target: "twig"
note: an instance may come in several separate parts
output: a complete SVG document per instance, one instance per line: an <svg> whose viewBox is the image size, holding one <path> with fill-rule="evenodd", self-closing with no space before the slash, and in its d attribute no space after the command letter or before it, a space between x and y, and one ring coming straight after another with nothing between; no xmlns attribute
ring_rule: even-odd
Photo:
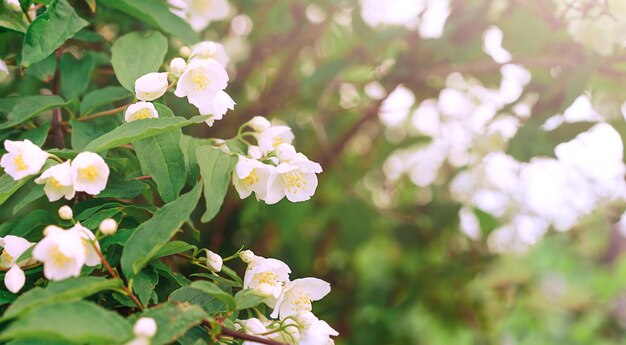
<svg viewBox="0 0 626 345"><path fill-rule="evenodd" d="M56 108L52 110L52 116L51 129L54 141L55 146L59 149L63 149L65 146L63 130L64 129L61 110L60 108ZM60 70L58 66L59 65L58 61L59 61L63 53L64 48L61 46L56 50L55 55L57 61L57 65L52 83L52 88L53 94L58 95L60 92Z"/></svg>
<svg viewBox="0 0 626 345"><path fill-rule="evenodd" d="M127 104L122 106L112 109L96 113L95 113L91 115L78 118L77 121L85 121L104 116L115 114L119 112L124 110L125 108L129 106L129 104Z"/></svg>
<svg viewBox="0 0 626 345"><path fill-rule="evenodd" d="M110 275L116 279L121 279L117 273L113 269L105 258L100 250L93 241L92 246ZM131 299L137 306L139 310L143 310L145 308L138 299L130 289L124 284L122 284L122 289Z"/></svg>
<svg viewBox="0 0 626 345"><path fill-rule="evenodd" d="M288 345L288 344L276 341L245 333L233 330L222 326L220 336L226 336L247 341L250 341L262 344L273 345ZM202 325L206 327L211 328L211 323L207 321L203 321Z"/></svg>

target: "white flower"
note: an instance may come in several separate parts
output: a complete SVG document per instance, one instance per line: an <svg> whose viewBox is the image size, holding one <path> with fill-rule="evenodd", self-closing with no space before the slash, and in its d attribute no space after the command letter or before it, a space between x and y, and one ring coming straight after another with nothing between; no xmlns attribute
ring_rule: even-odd
<svg viewBox="0 0 626 345"><path fill-rule="evenodd" d="M300 334L301 336L298 345L312 345L327 344L331 341L330 336L336 336L340 334L324 321L317 318L314 314L309 311L296 315L295 320L300 326Z"/></svg>
<svg viewBox="0 0 626 345"><path fill-rule="evenodd" d="M213 115L205 121L207 125L212 126L215 120L221 120L225 114L229 110L233 110L236 103L231 98L226 92L222 91L218 91L215 96L210 106L205 108L203 114L208 114Z"/></svg>
<svg viewBox="0 0 626 345"><path fill-rule="evenodd" d="M182 58L178 57L173 59L172 59L170 63L170 70L173 75L177 77L179 77L184 71L186 67L186 61Z"/></svg>
<svg viewBox="0 0 626 345"><path fill-rule="evenodd" d="M7 174L11 176L15 180L19 180L27 176L36 174L40 171L49 155L49 154L27 139L23 141L18 141L4 140L4 146L7 152L0 160L0 164Z"/></svg>
<svg viewBox="0 0 626 345"><path fill-rule="evenodd" d="M245 320L238 320L236 325L242 328L245 333L253 335L260 335L266 333L268 331L264 324L260 320L256 318L252 318ZM241 345L257 345L258 343L250 341L244 341Z"/></svg>
<svg viewBox="0 0 626 345"><path fill-rule="evenodd" d="M294 202L298 202L308 200L314 194L318 184L316 173L321 173L322 169L319 164L308 160L303 154L287 151L280 152L283 158L279 157L281 162L274 170L268 179L267 184L267 193L264 200L268 204L273 204L279 201L286 196L289 201ZM280 148L285 148L285 143Z"/></svg>
<svg viewBox="0 0 626 345"><path fill-rule="evenodd" d="M3 60L0 60L0 82L4 81L5 80L9 77L10 73L6 64Z"/></svg>
<svg viewBox="0 0 626 345"><path fill-rule="evenodd" d="M223 66L213 59L195 59L190 62L178 81L175 92L176 97L187 97L189 102L197 107L201 114L210 114L214 108L213 102L218 92L225 89L229 78L227 73Z"/></svg>
<svg viewBox="0 0 626 345"><path fill-rule="evenodd" d="M262 132L267 129L271 127L271 122L264 117L260 116L255 116L250 120L249 120L247 124L255 131L258 132Z"/></svg>
<svg viewBox="0 0 626 345"><path fill-rule="evenodd" d="M85 254L85 265L90 266L95 266L100 264L101 262L100 258L96 250L100 251L100 246L93 233L88 229L83 226L78 222L72 227L68 231L75 233L80 239L81 237L84 248Z"/></svg>
<svg viewBox="0 0 626 345"><path fill-rule="evenodd" d="M233 183L241 199L247 198L253 191L258 199L265 200L265 198L268 184L267 183L274 167L263 163L257 160L239 156L239 160L233 171Z"/></svg>
<svg viewBox="0 0 626 345"><path fill-rule="evenodd" d="M22 11L21 6L19 2L19 0L5 0L5 3L7 7L16 12L20 12Z"/></svg>
<svg viewBox="0 0 626 345"><path fill-rule="evenodd" d="M143 317L138 319L135 324L133 328L133 332L135 336L139 337L148 338L153 338L157 331L157 326L156 321L152 318L147 317Z"/></svg>
<svg viewBox="0 0 626 345"><path fill-rule="evenodd" d="M86 256L85 248L83 244L83 240L76 231L70 231L62 229L56 226L48 226L44 231L45 237L34 247L33 254L33 258L44 263L44 273L45 277L51 280L62 280L74 276L79 276L81 269L85 262Z"/></svg>
<svg viewBox="0 0 626 345"><path fill-rule="evenodd" d="M266 154L271 151L275 150L280 144L285 143L291 144L294 140L294 136L291 130L288 126L271 126L261 132L258 136L258 145L263 153Z"/></svg>
<svg viewBox="0 0 626 345"><path fill-rule="evenodd" d="M216 60L218 62L223 66L226 67L226 66L230 60L223 45L221 43L210 41L204 41L191 46L190 59L197 59L195 58L206 59L211 58Z"/></svg>
<svg viewBox="0 0 626 345"><path fill-rule="evenodd" d="M260 160L263 156L263 154L258 146L254 145L250 145L249 147L248 145L247 153L249 157L253 159Z"/></svg>
<svg viewBox="0 0 626 345"><path fill-rule="evenodd" d="M111 235L115 233L116 233L118 226L117 222L115 220L111 218L107 218L102 221L99 226L99 230L105 235Z"/></svg>
<svg viewBox="0 0 626 345"><path fill-rule="evenodd" d="M73 217L73 212L71 208L69 206L65 205L61 207L60 207L58 211L58 214L61 219L66 220L71 220Z"/></svg>
<svg viewBox="0 0 626 345"><path fill-rule="evenodd" d="M229 4L227 0L167 0L171 7L172 5L171 12L173 13L189 23L195 32L199 32L204 30L210 23L212 21L225 19L229 15L230 9Z"/></svg>
<svg viewBox="0 0 626 345"><path fill-rule="evenodd" d="M63 197L68 200L71 200L75 195L75 190L73 184L73 179L70 161L63 162L65 163L55 165L49 168L42 173L41 176L34 180L36 184L45 184L44 191L46 195L51 202L61 199Z"/></svg>
<svg viewBox="0 0 626 345"><path fill-rule="evenodd" d="M250 250L243 250L245 251L241 251L239 254L240 259L245 263L251 263L256 257L256 255Z"/></svg>
<svg viewBox="0 0 626 345"><path fill-rule="evenodd" d="M274 307L271 317L274 318L280 317L281 320L293 315L312 310L311 301L315 301L319 300L325 296L330 292L330 284L320 279L314 278L301 278L287 283L284 288Z"/></svg>
<svg viewBox="0 0 626 345"><path fill-rule="evenodd" d="M30 259L17 263L16 261L19 257L34 244L20 237L8 235L4 237L0 237L0 245L3 249L0 255L0 268L9 268L8 272L5 275L4 282L7 289L13 293L17 293L23 286L25 282L25 275L20 266L25 266L34 262L34 260Z"/></svg>
<svg viewBox="0 0 626 345"><path fill-rule="evenodd" d="M145 119L150 118L158 118L158 113L155 107L152 102L139 101L139 102L132 104L126 109L125 114L125 122L131 122L137 120Z"/></svg>
<svg viewBox="0 0 626 345"><path fill-rule="evenodd" d="M76 191L82 191L95 196L105 189L108 180L109 172L109 167L102 158L98 154L90 152L82 152L76 156L71 165L74 181L74 187Z"/></svg>
<svg viewBox="0 0 626 345"><path fill-rule="evenodd" d="M207 258L206 263L207 261L207 266L216 272L220 272L222 268L223 264L223 260L221 256L209 250L207 250Z"/></svg>
<svg viewBox="0 0 626 345"><path fill-rule="evenodd" d="M168 85L168 72L157 73L159 72L153 72L144 75L135 81L135 91L137 99L144 101L151 101L156 99L160 97L167 91Z"/></svg>
<svg viewBox="0 0 626 345"><path fill-rule="evenodd" d="M279 260L271 258L266 258L259 256L253 256L250 260L244 276L243 285L244 289L253 289L255 292L264 291L263 296L267 298L263 301L271 307L282 292L284 282L288 282L291 271L289 267L283 262Z"/></svg>

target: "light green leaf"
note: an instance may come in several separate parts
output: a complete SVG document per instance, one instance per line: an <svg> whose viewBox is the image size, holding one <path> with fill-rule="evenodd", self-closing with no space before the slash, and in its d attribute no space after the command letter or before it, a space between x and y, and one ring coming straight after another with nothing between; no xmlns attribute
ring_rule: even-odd
<svg viewBox="0 0 626 345"><path fill-rule="evenodd" d="M52 95L36 95L34 96L29 96L21 97L20 101L12 108L7 117L7 121L0 124L0 129L8 128L29 120L41 113L45 111L65 106L66 102L61 97Z"/></svg>
<svg viewBox="0 0 626 345"><path fill-rule="evenodd" d="M13 339L32 339L34 344L38 339L51 340L64 340L79 344L120 344L132 338L131 324L115 312L107 310L93 303L84 301L75 301L73 302L49 303L35 307L10 324L0 335L0 339L6 340Z"/></svg>
<svg viewBox="0 0 626 345"><path fill-rule="evenodd" d="M91 74L95 67L95 62L93 58L90 54L84 54L80 60L76 59L72 54L67 53L61 57L59 66L60 70L60 83L61 93L65 99L69 100L81 96L86 90L90 82Z"/></svg>
<svg viewBox="0 0 626 345"><path fill-rule="evenodd" d="M228 293L221 289L215 284L211 282L207 281L195 281L190 284L189 287L203 292L211 296L220 300L225 303L229 311L235 311L237 306L234 298Z"/></svg>
<svg viewBox="0 0 626 345"><path fill-rule="evenodd" d="M127 180L123 181L110 183L107 186L98 196L102 198L112 198L131 199L138 196L149 189L149 186L145 183L139 180Z"/></svg>
<svg viewBox="0 0 626 345"><path fill-rule="evenodd" d="M44 190L44 185L35 185L15 206L13 209L13 214L15 215L20 210L27 205L31 203L45 195Z"/></svg>
<svg viewBox="0 0 626 345"><path fill-rule="evenodd" d="M196 116L190 119L186 119L181 117L167 118L157 118L138 120L123 124L89 143L84 149L87 151L98 152L113 148L137 140L153 136L176 128L180 128L189 125L204 122L208 116Z"/></svg>
<svg viewBox="0 0 626 345"><path fill-rule="evenodd" d="M154 256L175 234L189 217L196 206L200 196L201 190L201 184L198 184L189 192L172 202L165 205L155 213L151 219L141 224L133 233L128 240L122 254L121 263L123 272L126 277L130 277L137 274Z"/></svg>
<svg viewBox="0 0 626 345"><path fill-rule="evenodd" d="M170 344L183 335L191 328L201 323L209 317L203 309L197 306L184 303L177 304L169 302L156 307L146 310L139 316L153 318L157 324L157 333L152 339L151 345L159 345Z"/></svg>
<svg viewBox="0 0 626 345"><path fill-rule="evenodd" d="M251 308L257 306L263 302L263 298L253 294L251 289L244 289L237 292L234 297L236 304L236 309L241 310Z"/></svg>
<svg viewBox="0 0 626 345"><path fill-rule="evenodd" d="M206 203L206 212L201 216L201 221L206 223L212 219L218 212L223 202L229 183L230 174L237 161L236 156L232 156L225 153L218 149L211 146L202 146L197 148L196 153L197 160L200 167L200 173L204 182L204 195Z"/></svg>
<svg viewBox="0 0 626 345"><path fill-rule="evenodd" d="M188 23L170 12L169 8L165 2L150 0L137 1L133 0L99 0L102 4L115 8L168 33L175 36L188 45L195 44L198 40L197 36Z"/></svg>
<svg viewBox="0 0 626 345"><path fill-rule="evenodd" d="M24 73L29 76L36 78L44 82L50 82L54 77L56 71L57 65L57 60L54 53L46 58L32 65L25 69Z"/></svg>
<svg viewBox="0 0 626 345"><path fill-rule="evenodd" d="M199 166L196 157L196 149L201 146L211 145L211 140L203 138L197 138L183 134L181 138L180 145L184 155L187 173L187 184L193 185L197 182L199 175Z"/></svg>
<svg viewBox="0 0 626 345"><path fill-rule="evenodd" d="M184 252L197 249L197 247L188 243L181 241L172 241L165 244L154 256L155 259L161 257L168 256Z"/></svg>
<svg viewBox="0 0 626 345"><path fill-rule="evenodd" d="M125 35L117 39L111 48L112 54L111 62L117 78L121 85L132 92L134 92L134 88L135 80L148 73L157 71L163 62L168 46L167 40L162 34L155 32L147 34L139 32L134 32Z"/></svg>
<svg viewBox="0 0 626 345"><path fill-rule="evenodd" d="M89 23L78 16L70 4L65 0L54 0L43 14L34 19L27 29L23 42L21 66L27 67L46 58L50 55L68 39L81 29L89 24Z"/></svg>
<svg viewBox="0 0 626 345"><path fill-rule="evenodd" d="M7 174L0 176L0 205L7 201L11 195L12 195L30 179L28 178L23 178L17 181L13 180L13 178Z"/></svg>
<svg viewBox="0 0 626 345"><path fill-rule="evenodd" d="M28 23L25 16L21 12L15 11L8 7L5 1L0 1L0 27L6 28L13 31L21 33L25 33L28 27Z"/></svg>
<svg viewBox="0 0 626 345"><path fill-rule="evenodd" d="M104 88L95 90L85 95L81 103L80 108L80 112L83 117L88 114L95 109L101 106L111 104L116 101L132 97L133 94L127 90L121 87L114 86L104 87Z"/></svg>
<svg viewBox="0 0 626 345"><path fill-rule="evenodd" d="M104 290L111 290L121 288L121 281L118 279L112 280L101 277L83 276L85 277L77 277L55 282L50 282L46 288L36 287L28 291L19 297L7 310L3 315L3 319L9 319L17 317L27 312L33 308L46 304L61 302L76 301Z"/></svg>
<svg viewBox="0 0 626 345"><path fill-rule="evenodd" d="M229 311L227 307L223 301L212 296L200 290L191 288L188 286L184 286L171 293L169 299L176 302L187 302L199 306L211 316Z"/></svg>
<svg viewBox="0 0 626 345"><path fill-rule="evenodd" d="M47 138L49 131L51 127L51 122L41 124L39 127L23 132L20 136L20 140L28 139L36 145L43 146Z"/></svg>

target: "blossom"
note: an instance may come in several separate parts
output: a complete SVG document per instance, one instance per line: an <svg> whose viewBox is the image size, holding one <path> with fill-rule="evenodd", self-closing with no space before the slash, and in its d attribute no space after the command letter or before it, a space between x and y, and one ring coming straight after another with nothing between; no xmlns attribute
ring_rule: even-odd
<svg viewBox="0 0 626 345"><path fill-rule="evenodd" d="M271 174L274 167L263 163L257 160L239 156L239 160L233 171L233 183L241 199L247 198L253 191L258 199L265 200L267 185L267 181Z"/></svg>
<svg viewBox="0 0 626 345"><path fill-rule="evenodd" d="M157 324L153 318L145 317L141 317L143 318L138 319L135 324L133 328L133 333L138 337L153 338L157 331Z"/></svg>
<svg viewBox="0 0 626 345"><path fill-rule="evenodd" d="M296 320L300 328L300 334L299 345L310 345L327 344L332 341L330 337L339 335L339 333L331 327L324 321L317 318L314 314L308 311L296 315Z"/></svg>
<svg viewBox="0 0 626 345"><path fill-rule="evenodd" d="M10 74L10 73L6 64L3 60L0 60L0 82L1 82L8 78Z"/></svg>
<svg viewBox="0 0 626 345"><path fill-rule="evenodd" d="M252 255L249 259L248 266L244 275L243 286L246 289L252 289L256 292L264 292L262 297L266 297L264 302L270 306L273 306L275 301L280 295L282 291L284 283L288 282L291 271L289 267L282 261L275 259Z"/></svg>
<svg viewBox="0 0 626 345"><path fill-rule="evenodd" d="M73 212L71 208L69 206L65 205L61 207L60 207L58 211L58 214L61 219L65 220L69 220L73 219Z"/></svg>
<svg viewBox="0 0 626 345"><path fill-rule="evenodd" d="M206 59L211 58L215 60L225 67L230 60L223 45L221 43L210 41L203 41L196 44L191 47L190 59L197 59L195 58Z"/></svg>
<svg viewBox="0 0 626 345"><path fill-rule="evenodd" d="M197 107L201 114L210 114L214 109L213 101L217 95L217 92L225 89L229 78L227 73L223 66L213 59L195 59L190 62L178 81L175 92L176 97L187 97L189 102Z"/></svg>
<svg viewBox="0 0 626 345"><path fill-rule="evenodd" d="M0 255L0 268L9 269L5 275L4 280L5 285L10 292L17 293L22 288L25 282L25 275L20 266L24 266L33 263L34 260L28 259L18 263L17 261L20 256L34 244L20 237L11 235L8 235L4 237L0 237L0 245L3 249Z"/></svg>
<svg viewBox="0 0 626 345"><path fill-rule="evenodd" d="M216 272L220 272L222 268L223 264L223 260L222 257L215 253L209 250L207 250L207 258L206 263L207 261L207 266Z"/></svg>
<svg viewBox="0 0 626 345"><path fill-rule="evenodd" d="M258 132L262 132L267 129L271 127L271 122L264 117L260 116L255 116L250 120L249 120L247 124L255 131Z"/></svg>
<svg viewBox="0 0 626 345"><path fill-rule="evenodd" d="M194 31L198 32L202 31L213 21L225 19L229 15L230 7L227 0L167 0L171 7L170 11L190 24Z"/></svg>
<svg viewBox="0 0 626 345"><path fill-rule="evenodd" d="M288 126L272 126L259 133L258 138L258 145L263 153L266 154L271 151L275 150L281 143L286 143L290 144L294 141L294 136L291 130Z"/></svg>
<svg viewBox="0 0 626 345"><path fill-rule="evenodd" d="M185 69L187 64L183 58L178 57L173 59L172 59L170 63L170 71L174 76L178 77L183 73Z"/></svg>
<svg viewBox="0 0 626 345"><path fill-rule="evenodd" d="M236 326L242 329L245 333L253 335L261 335L269 331L260 320L256 318L251 318L246 320L238 320ZM259 343L249 341L244 341L241 345L255 345Z"/></svg>
<svg viewBox="0 0 626 345"><path fill-rule="evenodd" d="M166 91L168 87L168 81L167 79L168 73L164 72L160 73L156 72L152 72L144 75L135 81L135 90L136 96L139 100L146 101L151 101L156 99L162 96Z"/></svg>
<svg viewBox="0 0 626 345"><path fill-rule="evenodd" d="M110 171L108 166L102 158L98 154L90 152L82 152L75 157L71 164L72 172L74 180L74 187L76 191L82 191L95 196L105 189Z"/></svg>
<svg viewBox="0 0 626 345"><path fill-rule="evenodd" d="M55 165L49 168L42 173L41 176L34 180L36 184L44 184L44 191L46 195L51 202L61 199L63 197L68 200L71 200L75 194L75 190L73 184L73 179L70 161L63 162L65 163Z"/></svg>
<svg viewBox="0 0 626 345"><path fill-rule="evenodd" d="M131 122L137 120L145 119L150 118L158 118L158 113L155 107L151 102L139 101L139 102L132 104L126 109L125 114L125 122Z"/></svg>
<svg viewBox="0 0 626 345"><path fill-rule="evenodd" d="M204 109L207 112L202 114L208 114L213 115L205 121L207 125L212 126L215 120L221 120L224 114L229 110L233 110L236 103L231 98L226 92L222 91L218 91L215 95L213 101L210 106Z"/></svg>
<svg viewBox="0 0 626 345"><path fill-rule="evenodd" d="M314 278L300 278L287 283L275 304L271 317L275 318L279 316L281 320L293 315L312 310L311 301L315 301L319 300L325 296L330 292L330 284L320 279Z"/></svg>
<svg viewBox="0 0 626 345"><path fill-rule="evenodd" d="M27 139L23 141L18 141L4 140L4 146L7 152L0 160L0 164L7 174L11 176L15 180L19 180L27 176L36 174L40 171L49 155L49 154Z"/></svg>
<svg viewBox="0 0 626 345"><path fill-rule="evenodd" d="M85 253L85 265L90 266L95 266L101 263L100 257L97 251L99 251L100 247L93 233L88 229L77 222L73 227L67 230L74 233L83 240L82 241Z"/></svg>
<svg viewBox="0 0 626 345"><path fill-rule="evenodd" d="M259 160L263 157L263 154L258 146L254 145L250 145L247 150L247 154L250 158L254 159Z"/></svg>
<svg viewBox="0 0 626 345"><path fill-rule="evenodd" d="M266 204L273 204L279 201L286 196L289 201L298 202L308 200L314 194L318 184L316 173L321 173L322 169L319 164L311 161L303 155L299 153L291 152L288 148L281 153L281 156L290 158L286 163L282 161L274 170L268 179L267 184L267 193L265 197ZM285 148L286 143L278 147Z"/></svg>
<svg viewBox="0 0 626 345"><path fill-rule="evenodd" d="M117 230L118 226L117 222L113 219L111 218L107 218L102 221L99 226L99 230L105 235L110 235L114 234Z"/></svg>
<svg viewBox="0 0 626 345"><path fill-rule="evenodd" d="M56 226L48 226L44 231L45 236L40 242L36 244L33 250L33 258L44 263L44 273L45 277L51 280L62 280L74 276L79 276L86 259L86 252L83 244L83 240L76 231L70 231L62 229Z"/></svg>

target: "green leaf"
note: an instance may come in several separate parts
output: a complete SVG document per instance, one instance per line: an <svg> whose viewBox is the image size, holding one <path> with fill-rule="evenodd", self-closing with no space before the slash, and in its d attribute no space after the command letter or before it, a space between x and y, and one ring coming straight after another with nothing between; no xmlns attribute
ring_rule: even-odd
<svg viewBox="0 0 626 345"><path fill-rule="evenodd" d="M105 116L107 117L96 118L89 121L84 121L70 120L70 124L72 128L71 141L72 148L76 150L82 150L92 141L118 127L118 120L111 116Z"/></svg>
<svg viewBox="0 0 626 345"><path fill-rule="evenodd" d="M56 56L53 54L46 58L32 65L25 69L24 73L29 76L33 77L47 83L51 81L54 77L56 71L57 65L57 61Z"/></svg>
<svg viewBox="0 0 626 345"><path fill-rule="evenodd" d="M153 136L173 129L204 122L208 116L196 116L190 119L186 119L181 117L167 118L157 118L138 120L123 124L89 143L84 149L85 151L98 152L113 148L137 140Z"/></svg>
<svg viewBox="0 0 626 345"><path fill-rule="evenodd" d="M12 195L30 179L28 178L23 178L17 181L13 180L14 179L7 174L0 176L0 205L7 201L11 195Z"/></svg>
<svg viewBox="0 0 626 345"><path fill-rule="evenodd" d="M166 3L154 0L145 0L141 1L129 0L99 0L102 4L115 8L132 16L152 26L160 29L178 38L186 44L189 45L196 43L198 40L197 36L188 23L170 12L169 8Z"/></svg>
<svg viewBox="0 0 626 345"><path fill-rule="evenodd" d="M251 308L257 306L263 302L263 298L253 294L251 289L244 289L237 292L234 297L236 304L236 309L241 310Z"/></svg>
<svg viewBox="0 0 626 345"><path fill-rule="evenodd" d="M229 155L216 148L209 146L202 146L197 148L196 153L197 160L200 168L200 173L204 182L204 195L206 203L206 212L201 216L201 221L206 223L212 219L218 212L223 202L228 187L230 175L237 161L237 157Z"/></svg>
<svg viewBox="0 0 626 345"><path fill-rule="evenodd" d="M121 85L132 92L134 92L134 88L135 80L148 73L157 71L163 62L168 46L167 39L161 34L157 32L153 32L147 35L140 32L134 32L125 35L117 39L111 48L112 54L111 62L117 78Z"/></svg>
<svg viewBox="0 0 626 345"><path fill-rule="evenodd" d="M6 5L6 1L0 1L0 27L6 28L13 31L21 33L25 33L28 27L28 23L26 18L22 12L14 11Z"/></svg>
<svg viewBox="0 0 626 345"><path fill-rule="evenodd" d="M47 304L62 302L77 301L101 291L118 289L122 286L120 279L111 280L103 277L83 276L50 283L44 288L36 287L28 291L22 295L13 303L9 307L3 315L3 319L9 319L17 317L29 311L34 308Z"/></svg>
<svg viewBox="0 0 626 345"><path fill-rule="evenodd" d="M13 215L17 214L22 208L40 198L45 195L44 188L44 184L40 185L36 185L17 203L13 209Z"/></svg>
<svg viewBox="0 0 626 345"><path fill-rule="evenodd" d="M131 324L115 312L107 310L93 303L84 301L73 301L75 302L48 303L32 309L10 324L0 335L0 339L32 339L34 344L36 340L63 340L79 344L120 344L132 338Z"/></svg>
<svg viewBox="0 0 626 345"><path fill-rule="evenodd" d="M36 209L31 212L26 216L20 219L10 230L10 234L21 237L26 237L33 231L38 229L42 229L46 226L53 223L57 220L53 218L49 214L46 210L40 209Z"/></svg>
<svg viewBox="0 0 626 345"><path fill-rule="evenodd" d="M149 305L150 300L156 286L158 285L159 277L154 268L150 266L148 266L142 270L134 277L132 287L134 292L135 292L141 303L145 306Z"/></svg>
<svg viewBox="0 0 626 345"><path fill-rule="evenodd" d="M190 244L183 241L172 241L167 243L155 254L153 258L158 258L172 255L192 250L196 250L198 248L195 246Z"/></svg>
<svg viewBox="0 0 626 345"><path fill-rule="evenodd" d="M236 311L237 307L235 300L230 294L221 289L215 284L211 282L207 281L194 281L188 286L194 289L199 290L211 296L220 300L225 303L229 311Z"/></svg>
<svg viewBox="0 0 626 345"><path fill-rule="evenodd" d="M80 60L76 59L72 54L68 53L61 57L59 66L60 72L60 86L63 97L68 100L77 98L85 92L90 82L91 74L95 67L95 62L90 54L84 54Z"/></svg>
<svg viewBox="0 0 626 345"><path fill-rule="evenodd" d="M129 98L133 96L133 94L127 90L121 87L115 86L104 87L104 88L95 90L85 95L81 103L80 108L80 112L83 117L88 114L95 109L104 105L108 105L120 100Z"/></svg>
<svg viewBox="0 0 626 345"><path fill-rule="evenodd" d="M141 224L133 233L128 240L122 254L121 263L123 272L126 277L130 277L138 273L154 256L175 234L189 217L196 206L201 193L201 186L199 183L189 192L172 202L165 205L155 213L151 219Z"/></svg>
<svg viewBox="0 0 626 345"><path fill-rule="evenodd" d="M203 138L197 138L183 134L181 138L180 145L183 152L186 166L187 174L187 184L191 185L195 185L198 179L199 175L199 166L196 157L196 151L198 147L207 145L211 145L211 140Z"/></svg>
<svg viewBox="0 0 626 345"><path fill-rule="evenodd" d="M157 307L146 310L139 316L153 318L157 324L157 332L152 339L151 345L161 345L173 343L177 339L182 336L190 329L195 326L200 324L209 317L203 309L197 306L184 303L176 303L168 302Z"/></svg>
<svg viewBox="0 0 626 345"><path fill-rule="evenodd" d="M54 0L43 14L34 19L27 29L23 42L21 66L27 67L46 58L50 55L68 39L81 29L89 24L89 23L78 16L70 4L65 0Z"/></svg>
<svg viewBox="0 0 626 345"><path fill-rule="evenodd" d="M7 121L0 124L0 129L8 128L19 124L33 118L42 112L65 106L66 104L65 100L59 96L49 95L37 95L33 96L29 96L21 97L20 101L12 108L7 117Z"/></svg>
<svg viewBox="0 0 626 345"><path fill-rule="evenodd" d="M20 136L20 140L28 139L36 145L43 146L47 138L49 131L51 127L51 122L41 124L39 127L29 130L25 132Z"/></svg>
<svg viewBox="0 0 626 345"><path fill-rule="evenodd" d="M202 291L185 286L173 291L169 298L171 301L180 302L187 302L199 306L211 316L229 311L224 302Z"/></svg>
<svg viewBox="0 0 626 345"><path fill-rule="evenodd" d="M102 198L113 198L130 199L138 196L149 189L149 186L145 183L139 180L127 180L114 183L109 183L105 189L98 196Z"/></svg>

